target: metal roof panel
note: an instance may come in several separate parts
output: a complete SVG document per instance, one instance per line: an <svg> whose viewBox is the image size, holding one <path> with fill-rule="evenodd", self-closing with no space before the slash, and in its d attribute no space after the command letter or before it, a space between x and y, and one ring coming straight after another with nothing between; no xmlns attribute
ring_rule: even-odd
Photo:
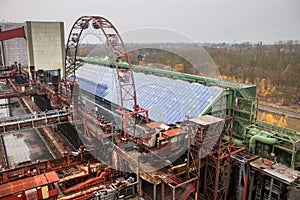
<svg viewBox="0 0 300 200"><path fill-rule="evenodd" d="M191 83L181 80L176 80L165 77L161 77L134 72L134 78L138 105L149 110L149 118L154 121L164 121L167 123L173 123L186 120L189 117L197 117L222 94L223 89L218 87L210 87L195 83ZM81 88L89 92L116 104L120 104L120 98L117 80L117 77L115 69L102 66L85 63L82 67L77 70L77 78ZM125 102L124 105L127 109L132 109L133 105L133 102Z"/></svg>

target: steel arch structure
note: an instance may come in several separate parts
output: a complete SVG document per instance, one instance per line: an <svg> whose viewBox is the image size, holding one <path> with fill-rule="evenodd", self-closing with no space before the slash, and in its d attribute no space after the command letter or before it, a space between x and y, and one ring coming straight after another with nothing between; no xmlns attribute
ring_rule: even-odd
<svg viewBox="0 0 300 200"><path fill-rule="evenodd" d="M82 16L75 22L69 34L66 49L64 76L65 80L71 75L73 75L73 81L76 81L76 75L75 70L79 67L76 62L79 45L80 40L84 32L90 29L100 30L102 34L105 38L105 43L109 47L112 54L112 58L117 74L118 83L120 96L121 96L120 107L117 111L122 115L122 128L124 135L125 141L127 136L127 130L132 130L134 135L136 120L136 115L142 115L145 119L146 123L148 123L148 110L145 109L138 106L136 97L136 93L133 74L130 61L128 57L127 52L122 39L119 33L113 24L109 21L103 17L99 16ZM127 69L121 69L117 66L119 61L127 62L129 66ZM123 105L127 102L133 105L132 111L126 110ZM132 119L134 119L134 123L132 123Z"/></svg>

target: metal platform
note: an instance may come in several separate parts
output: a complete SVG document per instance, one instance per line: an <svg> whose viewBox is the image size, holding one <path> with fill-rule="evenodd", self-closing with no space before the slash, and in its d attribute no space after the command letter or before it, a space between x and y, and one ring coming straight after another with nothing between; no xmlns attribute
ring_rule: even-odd
<svg viewBox="0 0 300 200"><path fill-rule="evenodd" d="M36 128L38 127L51 125L64 123L69 121L68 120L68 116L71 114L71 110L64 110L66 111L58 110L52 110L45 112L41 112L32 114L28 114L19 116L0 118L0 133L5 133L11 131L18 131L23 130L27 128Z"/></svg>

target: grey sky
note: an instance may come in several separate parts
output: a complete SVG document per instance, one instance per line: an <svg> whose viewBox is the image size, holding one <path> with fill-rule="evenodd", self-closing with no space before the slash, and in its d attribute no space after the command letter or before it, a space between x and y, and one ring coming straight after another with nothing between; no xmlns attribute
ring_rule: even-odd
<svg viewBox="0 0 300 200"><path fill-rule="evenodd" d="M124 32L145 27L154 27L163 28L176 31L185 34L195 41L204 42L231 42L235 41L239 42L248 41L255 42L259 41L268 42L273 42L278 40L296 39L300 39L300 0L184 0L116 0L112 1L94 0L53 0L49 1L41 0L0 0L0 20L8 22L23 22L29 20L40 21L44 20L51 21L61 21L65 22L65 31L67 35L72 25L81 15L100 15L105 17L111 21L121 33ZM146 32L144 37L148 37Z"/></svg>

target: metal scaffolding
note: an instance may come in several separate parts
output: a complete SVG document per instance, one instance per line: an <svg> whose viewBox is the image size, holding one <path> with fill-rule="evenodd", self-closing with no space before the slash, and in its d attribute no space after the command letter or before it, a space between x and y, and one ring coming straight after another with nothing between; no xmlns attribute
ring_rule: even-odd
<svg viewBox="0 0 300 200"><path fill-rule="evenodd" d="M226 119L230 121L224 128L225 120L220 118L205 115L197 118L190 119L189 121L192 122L191 127L192 130L191 133L193 139L191 141L191 145L188 151L188 169L194 168L196 173L195 175L199 177L197 181L197 193L198 193L200 181L200 177L201 157L205 162L205 167L203 195L205 199L226 199L226 196L229 182L230 168L230 156L232 144L231 145L232 137L233 122L232 118ZM225 134L230 139L226 142L222 141Z"/></svg>
<svg viewBox="0 0 300 200"><path fill-rule="evenodd" d="M204 186L204 195L205 199L211 199L215 200L220 199L226 199L230 173L230 160L232 132L230 129L226 131L222 131L222 135L219 138L212 151L206 156ZM230 138L228 142L224 143L222 139L225 134Z"/></svg>

